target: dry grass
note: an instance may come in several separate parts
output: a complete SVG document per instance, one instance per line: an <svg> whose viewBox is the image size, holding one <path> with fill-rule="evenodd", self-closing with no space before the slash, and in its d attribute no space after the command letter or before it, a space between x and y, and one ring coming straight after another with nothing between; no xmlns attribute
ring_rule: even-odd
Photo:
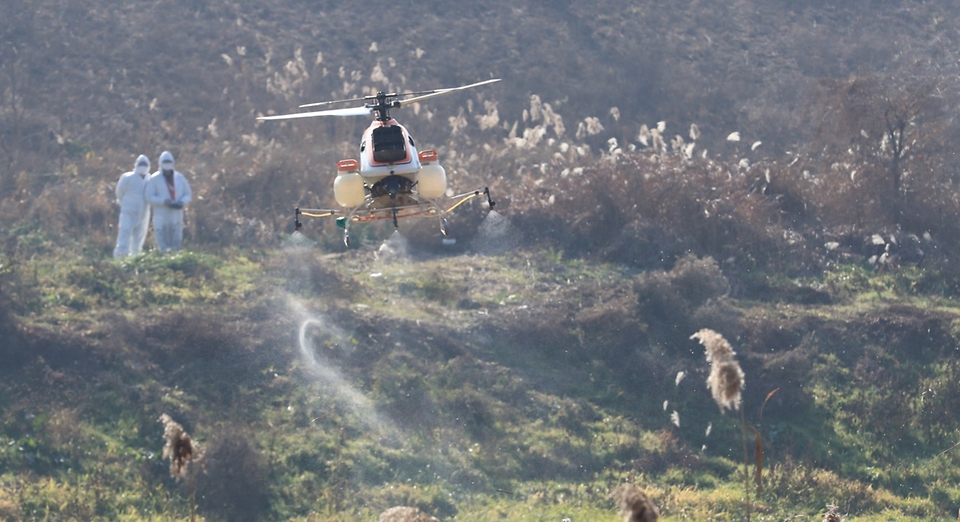
<svg viewBox="0 0 960 522"><path fill-rule="evenodd" d="M638 489L634 484L626 483L619 486L610 494L610 498L617 502L620 510L620 514L624 517L624 522L656 522L659 518L659 512L657 508L642 490Z"/></svg>
<svg viewBox="0 0 960 522"><path fill-rule="evenodd" d="M574 256L597 257L607 261L652 268L666 268L688 253L736 262L741 266L773 263L789 265L804 260L804 255L781 256L784 252L804 248L803 242L789 243L781 227L777 199L763 194L755 179L764 174L761 168L744 169L735 164L696 157L688 159L681 154L654 154L627 151L596 161L578 160L585 166L572 169L559 166L520 176L511 191L508 212L525 236Z"/></svg>
<svg viewBox="0 0 960 522"><path fill-rule="evenodd" d="M20 519L21 512L19 503L14 500L0 498L0 519L5 520L16 520Z"/></svg>
<svg viewBox="0 0 960 522"><path fill-rule="evenodd" d="M168 414L163 413L158 420L163 424L165 444L163 449L162 458L170 460L170 475L179 481L194 472L192 466L202 465L204 458L203 452L199 445L195 443L181 425L172 419Z"/></svg>
<svg viewBox="0 0 960 522"><path fill-rule="evenodd" d="M187 477L190 491L190 503L191 521L195 520L196 504L196 483L195 478L198 470L203 471L205 459L203 450L191 438L181 425L172 419L168 414L163 413L158 420L163 424L165 444L163 449L162 458L170 460L170 475L179 481Z"/></svg>
<svg viewBox="0 0 960 522"><path fill-rule="evenodd" d="M390 508L379 515L378 522L440 522L437 518L430 516L418 509L413 507L397 506Z"/></svg>
<svg viewBox="0 0 960 522"><path fill-rule="evenodd" d="M827 511L824 515L823 522L841 522L844 520L841 516L838 511L838 506L833 504L827 505Z"/></svg>

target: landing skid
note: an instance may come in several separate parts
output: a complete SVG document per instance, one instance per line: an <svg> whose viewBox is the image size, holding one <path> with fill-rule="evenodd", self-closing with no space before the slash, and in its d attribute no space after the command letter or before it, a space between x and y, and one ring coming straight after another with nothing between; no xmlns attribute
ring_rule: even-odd
<svg viewBox="0 0 960 522"><path fill-rule="evenodd" d="M337 210L327 209L295 209L295 230L299 231L302 226L301 216L316 218L334 217L338 226L343 228L343 240L346 247L350 246L350 223L391 219L395 228L398 229L398 220L409 217L439 216L440 230L443 236L447 236L446 220L444 216L466 202L481 195L485 196L491 209L495 206L495 202L491 199L488 187L482 190L477 190L450 197L451 205L445 210L436 199L427 198L415 193L401 194L394 198L388 196L372 197L368 195L365 201L359 205L350 209Z"/></svg>

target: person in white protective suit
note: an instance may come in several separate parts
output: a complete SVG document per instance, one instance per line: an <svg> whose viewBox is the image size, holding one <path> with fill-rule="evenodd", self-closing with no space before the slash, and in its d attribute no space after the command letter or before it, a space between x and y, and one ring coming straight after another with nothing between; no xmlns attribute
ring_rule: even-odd
<svg viewBox="0 0 960 522"><path fill-rule="evenodd" d="M146 200L153 208L153 227L154 235L158 248L163 252L180 249L182 245L184 213L184 209L191 199L191 192L189 184L183 174L174 169L174 156L168 151L164 151L159 157L160 169L149 177L145 191Z"/></svg>
<svg viewBox="0 0 960 522"><path fill-rule="evenodd" d="M149 223L150 211L144 195L144 189L147 183L150 169L150 162L146 155L140 155L136 160L134 170L123 174L118 181L115 192L120 211L117 240L113 255L116 258L132 255L137 255L141 252L146 236Z"/></svg>

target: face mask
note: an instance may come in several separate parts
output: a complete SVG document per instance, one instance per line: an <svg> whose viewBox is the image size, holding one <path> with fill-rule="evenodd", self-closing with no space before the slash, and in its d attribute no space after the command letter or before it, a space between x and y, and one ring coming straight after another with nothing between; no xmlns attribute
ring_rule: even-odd
<svg viewBox="0 0 960 522"><path fill-rule="evenodd" d="M172 163L164 163L161 167L162 170L164 174L168 174L166 175L172 174L173 170L173 166Z"/></svg>
<svg viewBox="0 0 960 522"><path fill-rule="evenodd" d="M148 171L148 166L146 165L137 165L135 168L135 173L141 176L144 176Z"/></svg>

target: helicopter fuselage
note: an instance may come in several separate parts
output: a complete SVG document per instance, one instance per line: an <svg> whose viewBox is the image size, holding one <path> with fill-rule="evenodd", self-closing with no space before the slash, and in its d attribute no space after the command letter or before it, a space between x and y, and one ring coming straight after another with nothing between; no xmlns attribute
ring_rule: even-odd
<svg viewBox="0 0 960 522"><path fill-rule="evenodd" d="M364 132L361 139L360 146L359 172L364 179L381 178L392 175L404 176L414 181L417 173L422 168L415 142L406 129L393 118L384 121L374 120Z"/></svg>
<svg viewBox="0 0 960 522"><path fill-rule="evenodd" d="M343 207L350 208L362 206L367 209L404 207L422 205L437 205L432 200L445 194L447 187L445 171L440 165L436 151L430 150L419 152L413 139L405 128L392 118L374 120L362 135L359 150L359 161L351 159L343 160L338 163L338 173L334 183L335 200Z"/></svg>

